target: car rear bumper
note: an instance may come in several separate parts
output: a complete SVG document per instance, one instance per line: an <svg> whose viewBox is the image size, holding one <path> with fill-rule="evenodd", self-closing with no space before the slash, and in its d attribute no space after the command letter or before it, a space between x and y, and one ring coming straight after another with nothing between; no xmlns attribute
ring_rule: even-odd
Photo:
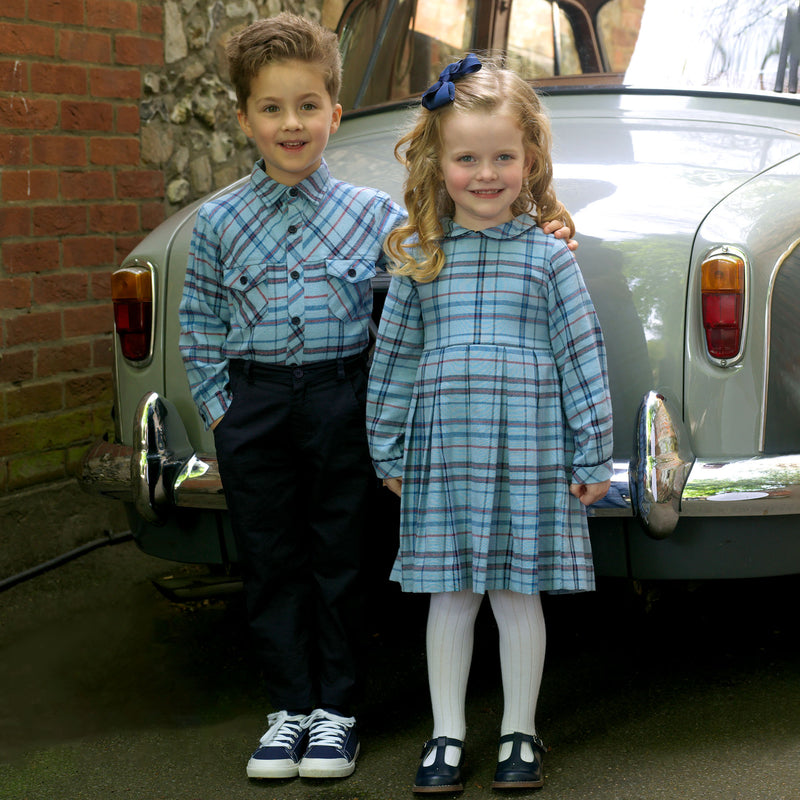
<svg viewBox="0 0 800 800"><path fill-rule="evenodd" d="M189 442L184 425L175 406L156 392L150 392L143 397L135 412L133 446L111 443L99 439L82 459L80 482L84 490L134 504L139 514L148 522L157 523L164 519L172 506L192 508L224 509L226 505L216 458L197 455Z"/></svg>
<svg viewBox="0 0 800 800"><path fill-rule="evenodd" d="M737 517L800 514L800 455L763 456L735 459L702 460L694 457L683 424L664 396L651 391L641 401L633 459L628 462L615 462L611 488L605 499L588 509L590 516L638 517L646 532L656 540L670 536L680 517ZM173 506L200 509L225 509L226 503L215 457L194 453L175 405L153 391L143 397L137 409L134 427L134 447L99 440L83 458L80 482L85 490L132 503L142 517L153 524L163 520Z"/></svg>

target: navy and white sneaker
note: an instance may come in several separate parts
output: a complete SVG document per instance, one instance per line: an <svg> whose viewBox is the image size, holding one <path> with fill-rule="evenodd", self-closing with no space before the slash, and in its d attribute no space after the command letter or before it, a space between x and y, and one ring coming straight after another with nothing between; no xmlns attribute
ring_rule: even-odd
<svg viewBox="0 0 800 800"><path fill-rule="evenodd" d="M307 718L306 723L309 727L309 739L308 746L299 766L299 775L303 778L336 778L349 776L354 772L356 759L359 753L360 747L355 725L356 721L354 717L347 717L322 709L317 709Z"/></svg>
<svg viewBox="0 0 800 800"><path fill-rule="evenodd" d="M249 778L279 779L296 777L299 773L299 764L306 750L308 736L307 715L290 715L285 710L268 715L269 728L260 741L260 745L248 761L246 771Z"/></svg>

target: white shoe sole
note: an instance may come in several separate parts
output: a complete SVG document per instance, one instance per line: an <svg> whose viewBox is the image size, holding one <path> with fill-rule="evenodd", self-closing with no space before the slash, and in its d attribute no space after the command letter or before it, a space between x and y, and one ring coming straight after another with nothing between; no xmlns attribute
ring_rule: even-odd
<svg viewBox="0 0 800 800"><path fill-rule="evenodd" d="M352 762L337 761L332 759L313 759L303 758L300 763L299 768L299 776L302 778L335 778L346 777L350 775L355 771L356 761L360 751L360 743L357 747L355 755Z"/></svg>
<svg viewBox="0 0 800 800"><path fill-rule="evenodd" d="M290 761L272 761L264 759L254 759L250 758L246 768L247 777L251 778L262 779L283 779L296 777L299 773L299 765Z"/></svg>

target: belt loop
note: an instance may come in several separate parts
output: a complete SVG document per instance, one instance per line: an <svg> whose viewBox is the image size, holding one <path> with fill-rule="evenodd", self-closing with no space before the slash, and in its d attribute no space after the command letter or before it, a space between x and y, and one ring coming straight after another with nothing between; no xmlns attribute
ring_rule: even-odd
<svg viewBox="0 0 800 800"><path fill-rule="evenodd" d="M344 361L341 357L337 361L337 375L340 380L344 380L346 376Z"/></svg>
<svg viewBox="0 0 800 800"><path fill-rule="evenodd" d="M244 374L248 384L253 384L252 373L252 362L248 360L245 362L244 369Z"/></svg>

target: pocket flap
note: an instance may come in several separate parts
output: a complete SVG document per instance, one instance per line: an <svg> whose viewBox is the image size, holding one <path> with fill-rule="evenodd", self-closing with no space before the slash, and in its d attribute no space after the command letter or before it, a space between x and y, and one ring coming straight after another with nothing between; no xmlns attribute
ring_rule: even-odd
<svg viewBox="0 0 800 800"><path fill-rule="evenodd" d="M326 263L326 268L329 275L349 283L358 283L369 280L374 277L376 271L374 263L371 261L348 259L329 259Z"/></svg>

